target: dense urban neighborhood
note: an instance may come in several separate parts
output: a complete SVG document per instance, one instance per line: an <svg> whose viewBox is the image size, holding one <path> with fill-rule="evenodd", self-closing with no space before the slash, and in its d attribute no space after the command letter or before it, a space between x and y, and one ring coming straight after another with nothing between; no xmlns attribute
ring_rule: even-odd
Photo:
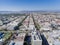
<svg viewBox="0 0 60 45"><path fill-rule="evenodd" d="M36 12L32 11L34 12L25 12L21 13L23 12L19 13L1 13L0 16L0 45L60 45L60 13L56 12Z"/></svg>

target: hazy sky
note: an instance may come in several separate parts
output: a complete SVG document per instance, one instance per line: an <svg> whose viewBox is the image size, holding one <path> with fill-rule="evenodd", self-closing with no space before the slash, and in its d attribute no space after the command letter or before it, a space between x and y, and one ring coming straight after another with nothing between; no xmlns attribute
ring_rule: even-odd
<svg viewBox="0 0 60 45"><path fill-rule="evenodd" d="M15 11L28 10L60 10L60 0L0 0L0 11Z"/></svg>

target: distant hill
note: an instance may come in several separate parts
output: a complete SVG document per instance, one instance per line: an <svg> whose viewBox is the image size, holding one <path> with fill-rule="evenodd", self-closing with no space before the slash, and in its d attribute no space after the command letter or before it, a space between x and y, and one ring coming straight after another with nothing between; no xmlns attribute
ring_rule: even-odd
<svg viewBox="0 0 60 45"><path fill-rule="evenodd" d="M26 13L30 13L34 12L39 13L44 12L42 13L48 12L52 13L50 12L59 13L60 13L60 11L53 11L55 10L51 11L45 11L39 10L37 11L0 11L0 14L12 14L10 13L14 14L12 13L17 14L21 14Z"/></svg>

